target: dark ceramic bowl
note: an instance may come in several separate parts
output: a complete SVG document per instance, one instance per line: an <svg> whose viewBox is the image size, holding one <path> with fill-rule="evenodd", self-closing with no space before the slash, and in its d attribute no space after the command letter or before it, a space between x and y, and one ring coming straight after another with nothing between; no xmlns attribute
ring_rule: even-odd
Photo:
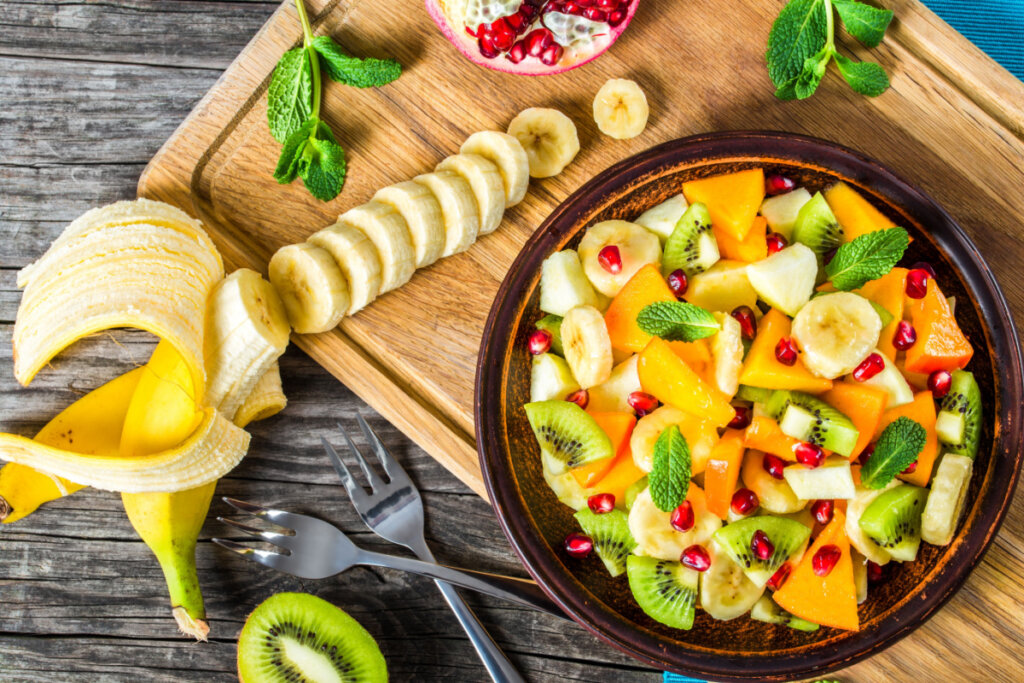
<svg viewBox="0 0 1024 683"><path fill-rule="evenodd" d="M779 680L821 675L872 655L910 633L952 596L990 545L1010 502L1021 464L1022 420L1022 369L1020 347L1006 302L981 255L959 226L934 201L878 163L837 145L806 137L772 132L732 132L697 136L666 143L613 166L585 185L554 211L530 239L510 269L496 297L484 333L477 372L475 406L476 433L482 469L494 509L509 540L536 581L574 619L603 640L651 666L718 681ZM631 597L625 575L612 580L595 557L575 561L560 549L565 535L576 528L570 509L560 504L543 480L538 448L521 406L528 401L530 370L526 339L541 314L538 307L541 262L553 252L576 245L587 226L606 219L630 219L681 190L683 181L757 166L789 176L813 191L841 179L857 189L915 238L903 262L927 261L934 265L945 294L957 296L957 318L977 351L969 367L978 379L985 402L985 426L961 528L950 547L922 546L916 563L893 563L887 582L873 586L868 599L860 608L861 630L855 633L825 627L811 634L741 618L728 622L716 621L699 609L692 631L669 629L646 616Z"/></svg>

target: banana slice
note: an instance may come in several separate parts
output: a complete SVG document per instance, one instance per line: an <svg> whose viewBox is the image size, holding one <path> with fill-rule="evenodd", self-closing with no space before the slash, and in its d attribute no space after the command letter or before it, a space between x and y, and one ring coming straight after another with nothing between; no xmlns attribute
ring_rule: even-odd
<svg viewBox="0 0 1024 683"><path fill-rule="evenodd" d="M593 115L599 129L605 134L616 139L628 139L638 136L646 127L649 115L649 107L645 94L636 82L628 79L609 79L598 91L593 103Z"/></svg>
<svg viewBox="0 0 1024 683"><path fill-rule="evenodd" d="M386 293L408 282L416 268L416 260L409 229L401 215L391 205L372 201L349 210L338 217L338 222L351 225L363 232L376 247L380 261L381 273L380 294Z"/></svg>
<svg viewBox="0 0 1024 683"><path fill-rule="evenodd" d="M508 134L496 131L482 131L473 134L461 145L460 152L464 154L475 154L490 160L497 166L503 182L506 208L519 203L524 198L529 182L529 161L527 153L516 138Z"/></svg>
<svg viewBox="0 0 1024 683"><path fill-rule="evenodd" d="M350 225L339 222L310 236L307 241L327 251L333 258L348 284L349 289L350 303L345 315L353 315L374 300L380 292L381 278L381 264L376 247L363 232Z"/></svg>
<svg viewBox="0 0 1024 683"><path fill-rule="evenodd" d="M803 364L816 376L833 379L852 372L877 346L882 327L880 317L867 299L849 292L838 292L814 298L807 302L794 316L791 333L793 339L801 349Z"/></svg>
<svg viewBox="0 0 1024 683"><path fill-rule="evenodd" d="M307 242L284 246L274 254L269 265L269 278L284 304L290 324L295 331L302 334L324 332L336 326L350 306L350 297L347 282L335 261L327 251Z"/></svg>
<svg viewBox="0 0 1024 683"><path fill-rule="evenodd" d="M921 529L922 540L935 545L945 546L950 544L963 511L973 469L973 460L965 456L948 453L943 455L932 482L922 516Z"/></svg>
<svg viewBox="0 0 1024 683"><path fill-rule="evenodd" d="M504 213L505 193L502 178L497 166L488 159L480 155L461 153L446 158L438 164L435 170L440 171L445 170L455 172L468 182L474 194L479 211L479 235L485 235L494 231L499 227Z"/></svg>
<svg viewBox="0 0 1024 683"><path fill-rule="evenodd" d="M695 521L694 525L688 532L678 532L670 523L671 512L664 512L657 508L652 499L649 488L645 489L637 495L629 512L628 523L631 534L638 544L634 552L639 555L644 555L661 559L678 561L683 551L691 545L706 543L721 525L721 520L707 510L705 494L702 489L691 482L686 499L692 504Z"/></svg>
<svg viewBox="0 0 1024 683"><path fill-rule="evenodd" d="M464 251L475 242L480 230L479 213L476 198L469 183L459 175L451 171L442 170L414 177L414 181L427 187L433 193L441 208L445 229L445 244L442 254L443 258Z"/></svg>
<svg viewBox="0 0 1024 683"><path fill-rule="evenodd" d="M722 327L711 340L711 351L714 364L715 381L719 390L728 397L733 397L738 390L744 351L742 341L742 331L739 322L730 315L721 312L713 314Z"/></svg>
<svg viewBox="0 0 1024 683"><path fill-rule="evenodd" d="M748 578L744 570L738 565L712 539L707 548L711 557L711 567L700 575L700 594L701 606L712 617L719 620L730 620L738 617L749 611L764 592L764 588L758 586Z"/></svg>
<svg viewBox="0 0 1024 683"><path fill-rule="evenodd" d="M655 234L636 224L620 220L611 220L598 223L589 228L580 242L577 249L585 272L597 290L606 296L614 297L637 271L646 264L660 264L662 253L660 241ZM599 255L605 246L615 246L619 249L620 269L616 272L610 272L600 262Z"/></svg>
<svg viewBox="0 0 1024 683"><path fill-rule="evenodd" d="M531 177L545 178L557 175L574 159L580 148L576 127L570 118L558 110L546 108L528 108L516 116L510 123L508 133L516 138L525 150L529 161L529 173Z"/></svg>
<svg viewBox="0 0 1024 683"><path fill-rule="evenodd" d="M697 464L705 464L718 440L718 434L713 422L699 418L669 405L664 405L638 420L630 437L630 448L634 462L638 468L648 473L652 470L654 447L663 430L671 425L678 426L690 450L694 473L701 471Z"/></svg>
<svg viewBox="0 0 1024 683"><path fill-rule="evenodd" d="M746 452L741 469L741 478L746 488L751 489L758 497L761 507L767 512L779 514L786 514L798 512L807 505L808 501L798 498L785 479L775 479L764 468L763 464L764 452L750 449Z"/></svg>
<svg viewBox="0 0 1024 683"><path fill-rule="evenodd" d="M429 188L422 184L411 181L405 181L379 190L373 197L373 201L390 205L403 217L409 231L415 254L415 267L420 268L431 265L441 257L445 244L445 230L444 221L440 205Z"/></svg>
<svg viewBox="0 0 1024 683"><path fill-rule="evenodd" d="M560 328L565 359L581 387L586 388L600 384L610 377L613 365L613 356L609 334L602 314L594 306L584 305L575 307L566 313Z"/></svg>

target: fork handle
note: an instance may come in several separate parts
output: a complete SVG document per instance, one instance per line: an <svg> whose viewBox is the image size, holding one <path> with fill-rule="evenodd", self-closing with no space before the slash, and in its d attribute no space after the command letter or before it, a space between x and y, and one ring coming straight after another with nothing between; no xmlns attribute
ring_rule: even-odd
<svg viewBox="0 0 1024 683"><path fill-rule="evenodd" d="M395 569L425 576L453 584L531 608L546 612L563 618L567 618L564 612L546 596L536 583L528 580L476 571L458 569L408 558L360 550L353 564L377 566Z"/></svg>

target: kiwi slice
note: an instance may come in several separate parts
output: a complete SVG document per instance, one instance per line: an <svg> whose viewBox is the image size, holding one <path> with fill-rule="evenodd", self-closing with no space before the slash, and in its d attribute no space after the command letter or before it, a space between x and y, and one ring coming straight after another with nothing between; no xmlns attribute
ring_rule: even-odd
<svg viewBox="0 0 1024 683"><path fill-rule="evenodd" d="M627 574L630 590L641 609L654 620L671 627L688 630L692 627L694 619L699 577L697 572L675 561L635 555L629 555L627 559Z"/></svg>
<svg viewBox="0 0 1024 683"><path fill-rule="evenodd" d="M529 421L543 452L562 464L562 472L552 471L554 475L565 471L594 461L612 457L614 453L610 438L597 424L594 419L575 403L562 400L549 400L529 403L524 406Z"/></svg>
<svg viewBox="0 0 1024 683"><path fill-rule="evenodd" d="M624 493L624 504L627 510L631 510L634 502L638 494L648 487L649 483L648 476L644 476L629 486Z"/></svg>
<svg viewBox="0 0 1024 683"><path fill-rule="evenodd" d="M858 441L859 431L848 417L825 402L811 395L801 392L780 390L774 392L765 407L768 413L777 420L782 431L789 436L799 440L815 444L840 455L849 457Z"/></svg>
<svg viewBox="0 0 1024 683"><path fill-rule="evenodd" d="M759 388L741 384L738 388L735 398L739 400L747 401L764 404L770 399L774 392L772 389Z"/></svg>
<svg viewBox="0 0 1024 683"><path fill-rule="evenodd" d="M792 240L806 245L816 253L822 255L839 246L844 240L844 232L822 194L818 192L799 210L792 232Z"/></svg>
<svg viewBox="0 0 1024 683"><path fill-rule="evenodd" d="M957 370L952 373L951 389L942 401L936 424L936 428L944 448L944 452L975 458L978 450L981 428L981 397L978 385L972 373L964 370Z"/></svg>
<svg viewBox="0 0 1024 683"><path fill-rule="evenodd" d="M819 625L796 616L778 606L771 597L764 595L755 604L751 610L750 615L752 619L768 623L787 626L794 629L807 632L811 632L819 630Z"/></svg>
<svg viewBox="0 0 1024 683"><path fill-rule="evenodd" d="M800 522L777 516L764 515L742 519L724 526L715 532L714 538L719 547L725 551L745 572L750 580L759 587L763 587L780 566L802 550L810 535L810 529ZM761 560L754 555L751 546L752 537L759 530L765 533L774 547L772 555L766 560Z"/></svg>
<svg viewBox="0 0 1024 683"><path fill-rule="evenodd" d="M859 526L869 539L886 550L895 560L907 562L915 560L921 539L921 520L928 493L928 489L904 484L888 490L871 502L860 517Z"/></svg>
<svg viewBox="0 0 1024 683"><path fill-rule="evenodd" d="M587 507L578 511L575 516L584 533L592 539L595 549L612 577L620 576L626 568L626 560L637 544L629 530L627 514L623 510L614 509L606 513L596 514Z"/></svg>
<svg viewBox="0 0 1024 683"><path fill-rule="evenodd" d="M372 636L356 621L342 610L316 596L300 593L280 593L270 597L258 606L247 619L239 637L237 651L239 679L244 683L266 683L339 680L357 682L385 682L388 676L384 657Z"/></svg>
<svg viewBox="0 0 1024 683"><path fill-rule="evenodd" d="M677 223L673 231L665 243L662 261L662 271L666 277L677 269L681 269L689 276L704 272L720 259L719 247L712 231L712 223L709 211L704 203L696 203L689 206Z"/></svg>
<svg viewBox="0 0 1024 683"><path fill-rule="evenodd" d="M535 328L539 330L544 330L550 333L552 338L550 351L558 355L564 357L564 350L561 337L561 325L563 318L549 313L535 323Z"/></svg>

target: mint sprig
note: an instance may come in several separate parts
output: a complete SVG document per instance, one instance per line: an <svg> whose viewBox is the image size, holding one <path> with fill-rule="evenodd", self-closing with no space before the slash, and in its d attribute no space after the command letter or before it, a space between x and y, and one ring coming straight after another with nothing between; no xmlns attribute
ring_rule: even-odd
<svg viewBox="0 0 1024 683"><path fill-rule="evenodd" d="M668 341L678 341L689 342L712 336L720 330L720 326L711 313L700 307L690 303L677 301L678 302L658 302L647 305L639 313L637 319L638 326L649 335L656 336Z"/></svg>
<svg viewBox="0 0 1024 683"><path fill-rule="evenodd" d="M864 487L877 490L885 487L898 475L917 460L927 441L927 433L922 425L908 417L901 416L887 426L876 443L875 448L861 469L861 483Z"/></svg>
<svg viewBox="0 0 1024 683"><path fill-rule="evenodd" d="M658 509L666 512L674 510L686 499L691 476L691 455L686 439L682 435L677 425L669 425L661 434L655 444L651 471L649 477L649 484L652 500Z"/></svg>
<svg viewBox="0 0 1024 683"><path fill-rule="evenodd" d="M909 235L903 227L894 227L888 229L866 233L839 247L834 257L825 267L826 276L837 290L848 291L860 288L869 281L880 278L889 273L902 257L909 244Z"/></svg>
<svg viewBox="0 0 1024 683"><path fill-rule="evenodd" d="M857 62L838 53L835 44L835 11L851 35L868 47L877 47L893 17L893 12L852 0L790 0L781 11L772 26L767 45L766 58L769 75L776 88L776 96L782 100L805 99L815 92L826 72L828 64L834 58L842 76L855 91L868 96L878 96L889 87L889 79L881 66L868 62Z"/></svg>

